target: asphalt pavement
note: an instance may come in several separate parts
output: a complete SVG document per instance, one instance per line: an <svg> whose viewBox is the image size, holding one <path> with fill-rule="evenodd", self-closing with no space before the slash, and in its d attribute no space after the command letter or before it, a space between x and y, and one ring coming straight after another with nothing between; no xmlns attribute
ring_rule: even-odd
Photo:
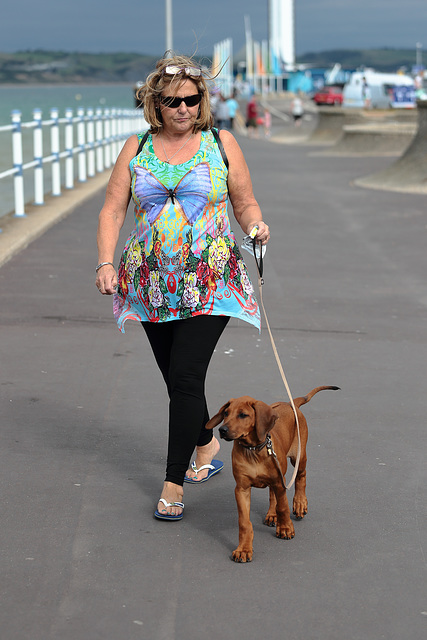
<svg viewBox="0 0 427 640"><path fill-rule="evenodd" d="M176 640L270 638L274 640L423 640L427 633L426 374L426 243L427 229L426 196L359 189L352 181L386 167L391 159L318 157L309 146L239 138L250 168L256 196L273 233L265 261L264 302L293 396L303 395L318 385L338 385L342 390L318 393L303 409L309 428L307 480L308 516L295 524L296 536L291 541L280 540L261 522L268 507L268 490L252 490L255 559L249 564L234 564L229 558L239 539L229 443L222 443L223 471L201 486L185 486L185 515L181 522L159 522L152 517L164 478L168 398L142 329L130 320L122 336L112 318L112 299L100 296L95 286L97 216L104 196L99 189L0 267L1 311L1 462L2 478L0 640ZM249 394L268 403L287 398L264 325L261 336L250 326L232 320L215 351L207 381L208 406L213 413L229 398ZM255 268L248 254L248 265L255 281ZM132 228L130 215L122 238Z"/></svg>

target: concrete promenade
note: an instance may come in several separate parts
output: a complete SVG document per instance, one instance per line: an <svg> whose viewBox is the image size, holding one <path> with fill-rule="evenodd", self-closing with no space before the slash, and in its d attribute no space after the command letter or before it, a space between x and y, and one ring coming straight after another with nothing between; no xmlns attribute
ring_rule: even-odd
<svg viewBox="0 0 427 640"><path fill-rule="evenodd" d="M273 234L266 256L264 302L293 395L303 395L317 385L339 385L341 391L319 393L303 410L309 425L307 489L309 512L303 521L295 522L296 536L292 541L279 540L261 523L268 506L268 490L254 490L251 498L256 550L252 564L236 565L229 558L239 539L229 443L221 443L225 470L201 486L185 486L185 514L182 522L159 522L152 516L164 478L167 408L164 386L140 326L128 321L125 336L119 333L112 319L112 299L99 296L94 284L97 216L103 200L102 188L70 208L71 212L0 267L1 313L1 463L2 477L0 639L7 640L198 640L204 638L294 640L423 640L427 633L427 511L426 416L427 196L358 189L353 180L386 167L391 159L318 157L310 147L239 138L252 174L256 194ZM220 341L208 373L207 394L212 413L230 397L248 394L269 403L286 397L265 328L260 336L249 326L233 321ZM3 257L15 222L2 233ZM130 215L122 238L132 228ZM247 262L254 277L255 268L248 254Z"/></svg>

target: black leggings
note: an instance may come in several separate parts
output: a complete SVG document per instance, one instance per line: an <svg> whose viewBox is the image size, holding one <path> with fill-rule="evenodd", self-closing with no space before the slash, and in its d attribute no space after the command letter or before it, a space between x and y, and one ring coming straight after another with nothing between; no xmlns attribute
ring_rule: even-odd
<svg viewBox="0 0 427 640"><path fill-rule="evenodd" d="M204 446L212 440L212 430L204 429L209 417L205 396L205 379L209 363L216 345L229 320L228 316L215 316L199 315L191 318L160 323L143 322L142 325L147 335L157 363L165 381L170 399L169 406L169 436L166 475L166 480L182 486L195 446Z"/></svg>

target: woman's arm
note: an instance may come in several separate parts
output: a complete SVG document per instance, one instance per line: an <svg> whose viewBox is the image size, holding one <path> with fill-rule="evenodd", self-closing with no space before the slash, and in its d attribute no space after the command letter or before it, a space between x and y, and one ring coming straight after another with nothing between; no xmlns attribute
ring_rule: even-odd
<svg viewBox="0 0 427 640"><path fill-rule="evenodd" d="M135 156L138 146L138 136L133 136L126 141L117 159L107 187L105 201L100 213L97 234L98 256L98 264L105 263L114 263L114 255L120 231L124 223L131 195L131 176L129 166L130 160ZM117 285L117 274L112 264L106 264L99 269L96 276L96 286L102 294L113 294Z"/></svg>
<svg viewBox="0 0 427 640"><path fill-rule="evenodd" d="M264 244L266 244L270 238L269 227L263 220L261 210L254 196L249 170L242 152L237 142L232 134L228 131L220 130L220 137L227 155L229 162L228 185L229 195L235 217L242 229L244 233L249 234L253 227L258 226L256 238Z"/></svg>

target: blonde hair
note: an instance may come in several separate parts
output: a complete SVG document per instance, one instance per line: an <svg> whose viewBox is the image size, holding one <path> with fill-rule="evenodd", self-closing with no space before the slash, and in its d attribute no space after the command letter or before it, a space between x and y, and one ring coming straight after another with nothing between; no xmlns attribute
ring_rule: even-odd
<svg viewBox="0 0 427 640"><path fill-rule="evenodd" d="M150 133L159 133L163 126L160 108L160 98L164 89L172 83L177 83L177 92L184 81L191 80L196 85L198 92L202 95L197 118L194 124L194 133L210 129L213 125L213 117L211 111L209 89L207 82L212 79L208 71L197 65L191 57L180 55L174 55L170 57L164 57L156 62L155 70L149 74L145 82L136 92L136 97L140 102L144 112L144 117L150 126ZM183 70L175 75L165 75L165 69L169 66L176 66ZM201 70L201 76L193 76L185 73L185 68L196 68Z"/></svg>

